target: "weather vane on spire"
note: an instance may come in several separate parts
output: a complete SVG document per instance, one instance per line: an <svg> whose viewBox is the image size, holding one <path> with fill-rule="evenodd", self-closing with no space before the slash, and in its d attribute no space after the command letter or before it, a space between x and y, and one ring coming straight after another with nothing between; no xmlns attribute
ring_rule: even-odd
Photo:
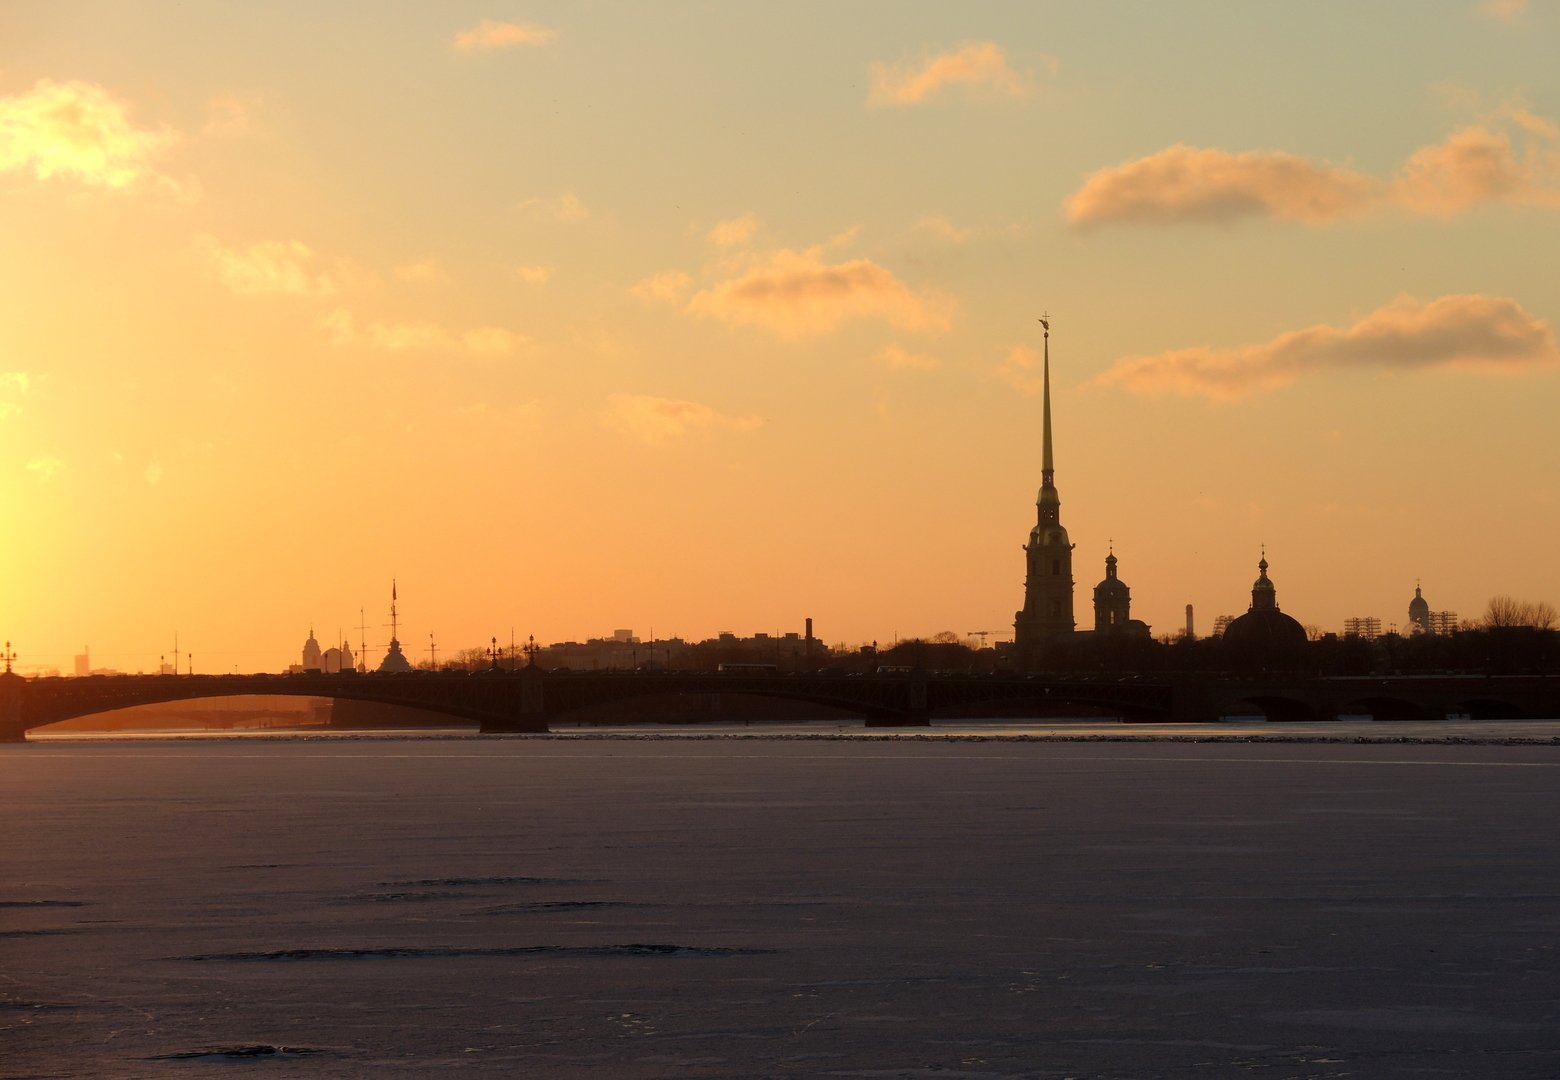
<svg viewBox="0 0 1560 1080"><path fill-rule="evenodd" d="M1042 314L1038 321L1040 322L1045 332L1045 335L1048 336L1049 330L1049 317L1048 312Z"/></svg>

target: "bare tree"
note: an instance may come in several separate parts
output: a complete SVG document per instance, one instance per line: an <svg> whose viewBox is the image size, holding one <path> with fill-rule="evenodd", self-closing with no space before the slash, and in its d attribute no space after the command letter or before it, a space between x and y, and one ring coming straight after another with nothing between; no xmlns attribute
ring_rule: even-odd
<svg viewBox="0 0 1560 1080"><path fill-rule="evenodd" d="M1481 625L1488 629L1520 627L1528 627L1544 630L1554 629L1559 621L1555 605L1541 601L1522 601L1507 595L1498 595L1489 600Z"/></svg>

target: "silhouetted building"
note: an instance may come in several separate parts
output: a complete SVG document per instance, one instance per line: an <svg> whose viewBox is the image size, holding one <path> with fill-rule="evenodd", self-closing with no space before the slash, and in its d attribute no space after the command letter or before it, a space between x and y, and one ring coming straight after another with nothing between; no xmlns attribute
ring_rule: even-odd
<svg viewBox="0 0 1560 1080"><path fill-rule="evenodd" d="M1118 561L1111 550L1105 561L1105 577L1094 589L1095 633L1146 637L1150 636L1150 627L1140 620L1133 620L1130 616L1130 589L1118 576Z"/></svg>
<svg viewBox="0 0 1560 1080"><path fill-rule="evenodd" d="M377 669L378 673L400 673L413 671L413 667L402 651L398 636L397 585L393 579L392 588L391 622L392 636L385 655Z"/></svg>
<svg viewBox="0 0 1560 1080"><path fill-rule="evenodd" d="M1408 617L1407 634L1412 635L1423 633L1429 634L1434 632L1431 624L1429 603L1422 597L1421 587L1416 582L1415 596L1408 604Z"/></svg>
<svg viewBox="0 0 1560 1080"><path fill-rule="evenodd" d="M312 625L308 637L303 647L301 668L306 671L317 671L321 669L321 649L315 637Z"/></svg>
<svg viewBox="0 0 1560 1080"><path fill-rule="evenodd" d="M1027 570L1023 608L1015 614L1015 648L1020 666L1032 666L1044 654L1047 643L1070 636L1075 630L1073 611L1072 544L1059 519L1059 495L1054 482L1048 343L1049 337L1048 320L1041 320L1045 330L1043 378L1043 440L1042 483L1037 500L1038 519L1025 546Z"/></svg>
<svg viewBox="0 0 1560 1080"><path fill-rule="evenodd" d="M1292 659L1307 643L1307 632L1298 621L1281 611L1276 599L1276 588L1267 575L1269 565L1264 554L1259 563L1259 577L1253 585L1251 605L1247 613L1232 620L1224 630L1222 637L1226 648L1236 660L1262 665Z"/></svg>

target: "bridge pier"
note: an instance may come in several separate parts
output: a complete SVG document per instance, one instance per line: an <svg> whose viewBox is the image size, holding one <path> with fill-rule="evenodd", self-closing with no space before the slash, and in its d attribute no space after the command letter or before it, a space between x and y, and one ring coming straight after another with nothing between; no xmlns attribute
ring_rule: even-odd
<svg viewBox="0 0 1560 1080"><path fill-rule="evenodd" d="M519 680L517 709L502 717L485 717L479 723L479 732L484 734L537 733L542 734L549 733L543 689L543 675L540 669L528 666L515 676Z"/></svg>
<svg viewBox="0 0 1560 1080"><path fill-rule="evenodd" d="M896 715L868 715L865 720L865 727L872 728L923 727L931 727L931 721L929 713L925 710L914 710Z"/></svg>
<svg viewBox="0 0 1560 1080"><path fill-rule="evenodd" d="M0 743L17 743L26 741L26 729L22 717L22 704L26 683L22 677L8 671L0 675Z"/></svg>
<svg viewBox="0 0 1560 1080"><path fill-rule="evenodd" d="M545 716L523 714L518 716L504 717L488 717L479 721L479 734L501 734L530 733L545 734L551 732Z"/></svg>

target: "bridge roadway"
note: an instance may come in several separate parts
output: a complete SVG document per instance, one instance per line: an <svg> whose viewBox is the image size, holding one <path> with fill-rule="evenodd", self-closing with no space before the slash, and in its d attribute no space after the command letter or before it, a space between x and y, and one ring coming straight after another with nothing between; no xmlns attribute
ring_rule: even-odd
<svg viewBox="0 0 1560 1080"><path fill-rule="evenodd" d="M484 732L546 732L549 722L585 708L652 697L700 694L749 695L834 706L862 717L869 726L925 725L938 715L974 716L1023 709L1054 716L1073 708L1113 714L1128 722L1207 722L1232 712L1263 713L1270 721L1305 722L1368 714L1378 720L1422 720L1465 714L1477 719L1560 718L1560 678L1549 676L1469 676L1327 678L1286 675L1242 676L1212 674L1078 677L923 673L889 673L868 675L674 672L554 672L528 669L474 673L226 675L157 675L30 678L0 674L0 741L21 741L28 730L71 718L140 705L240 695L308 696L410 706L476 722Z"/></svg>

